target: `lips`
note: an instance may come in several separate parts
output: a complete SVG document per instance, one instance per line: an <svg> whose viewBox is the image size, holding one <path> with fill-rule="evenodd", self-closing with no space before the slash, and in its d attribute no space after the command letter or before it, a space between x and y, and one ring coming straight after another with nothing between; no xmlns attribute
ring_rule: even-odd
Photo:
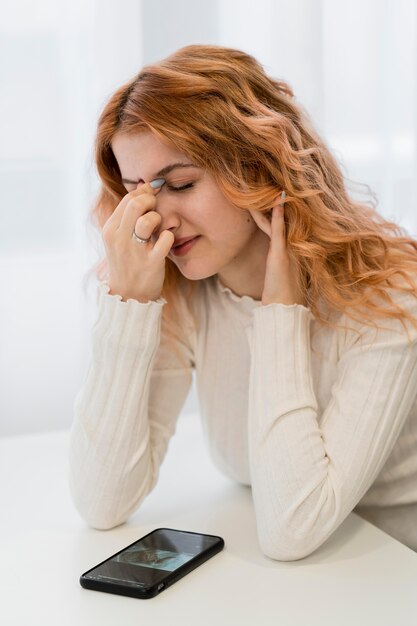
<svg viewBox="0 0 417 626"><path fill-rule="evenodd" d="M195 236L193 237L180 238L176 241L174 241L174 244L171 249L172 254L177 257L185 256L189 251L196 243L199 240L200 236Z"/></svg>
<svg viewBox="0 0 417 626"><path fill-rule="evenodd" d="M185 243L195 238L197 236L190 236L192 237L187 237L175 239L172 248L176 248Z"/></svg>

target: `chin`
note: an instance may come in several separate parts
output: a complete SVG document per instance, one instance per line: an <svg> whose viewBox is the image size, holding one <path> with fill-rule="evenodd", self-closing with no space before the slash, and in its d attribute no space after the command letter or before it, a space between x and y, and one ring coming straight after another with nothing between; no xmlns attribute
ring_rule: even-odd
<svg viewBox="0 0 417 626"><path fill-rule="evenodd" d="M185 278L192 281L196 281L205 279L217 274L220 268L216 266L217 267L212 267L193 265L191 262L190 264L176 265L178 269Z"/></svg>

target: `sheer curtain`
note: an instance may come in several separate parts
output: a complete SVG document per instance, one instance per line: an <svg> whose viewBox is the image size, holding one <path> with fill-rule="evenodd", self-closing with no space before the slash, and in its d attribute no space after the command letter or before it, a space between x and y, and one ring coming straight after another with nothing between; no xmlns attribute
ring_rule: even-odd
<svg viewBox="0 0 417 626"><path fill-rule="evenodd" d="M71 422L73 399L87 370L90 328L94 318L94 294L83 286L83 277L96 258L99 239L88 224L88 212L98 186L92 154L96 119L108 95L146 63L154 61L189 43L211 43L237 47L255 55L272 75L287 80L337 157L349 179L369 185L377 195L381 211L417 235L416 78L416 39L417 13L415 0L283 0L219 0L205 3L192 0L73 0L3 1L0 6L0 278L2 289L0 312L0 435L68 427ZM192 394L186 408L195 408L195 398Z"/></svg>

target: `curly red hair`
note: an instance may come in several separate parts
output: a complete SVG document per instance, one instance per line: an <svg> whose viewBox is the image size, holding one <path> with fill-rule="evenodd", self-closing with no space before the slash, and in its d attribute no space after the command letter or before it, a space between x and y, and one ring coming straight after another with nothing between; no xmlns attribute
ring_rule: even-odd
<svg viewBox="0 0 417 626"><path fill-rule="evenodd" d="M282 189L287 193L285 208L288 245L297 266L313 315L327 324L319 304L320 298L333 310L343 312L368 324L381 317L408 319L417 326L417 321L394 301L389 288L396 288L417 295L417 288L413 278L417 273L417 242L396 224L383 219L375 210L375 202L355 202L348 194L340 167L324 142L315 131L305 110L295 101L293 92L287 82L271 79L252 56L238 50L218 46L192 45L181 49L161 62L148 66L114 93L105 106L98 123L96 143L96 163L102 186L93 211L101 227L126 193L111 145L115 133L135 133L147 130L170 141L177 149L186 154L198 165L210 171L226 198L241 209L268 211ZM163 294L168 301L174 300L179 281L186 281L168 258Z"/></svg>

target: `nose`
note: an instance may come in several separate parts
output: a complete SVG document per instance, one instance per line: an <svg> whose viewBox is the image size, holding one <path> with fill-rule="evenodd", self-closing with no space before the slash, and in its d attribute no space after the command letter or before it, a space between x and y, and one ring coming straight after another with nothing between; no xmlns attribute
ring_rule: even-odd
<svg viewBox="0 0 417 626"><path fill-rule="evenodd" d="M169 230L175 234L181 224L181 219L179 211L180 208L178 203L175 199L165 196L164 192L164 187L157 195L157 201L155 210L161 217L161 223L156 234L158 237L160 233L165 230Z"/></svg>

